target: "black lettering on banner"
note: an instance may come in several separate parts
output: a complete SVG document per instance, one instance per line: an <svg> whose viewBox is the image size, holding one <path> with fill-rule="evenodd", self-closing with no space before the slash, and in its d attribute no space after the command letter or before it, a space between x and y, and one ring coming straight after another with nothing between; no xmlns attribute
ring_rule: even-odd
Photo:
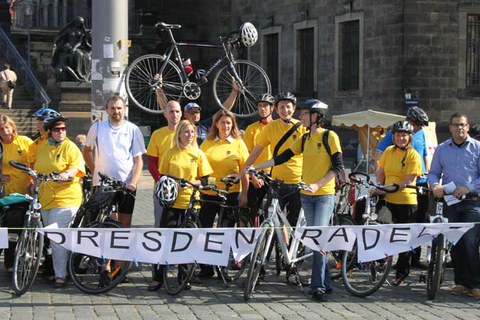
<svg viewBox="0 0 480 320"><path fill-rule="evenodd" d="M404 227L402 228L392 228L390 240L390 243L399 242L408 242L408 237L409 233L400 233L402 232L397 233L397 231L402 231L400 230L408 231L411 229L408 227ZM396 239L396 236L401 237L406 237L404 238L400 238Z"/></svg>
<svg viewBox="0 0 480 320"><path fill-rule="evenodd" d="M332 241L334 237L342 237L346 244L347 243L349 242L346 230L346 228L342 227L341 227L336 230L335 230L328 240L328 242L330 242Z"/></svg>
<svg viewBox="0 0 480 320"><path fill-rule="evenodd" d="M99 234L99 232L98 231L90 230L78 230L77 233L78 233L77 240L77 245L80 245L82 242L82 238L89 239L95 247L99 247L98 243L95 240L95 238L97 238Z"/></svg>
<svg viewBox="0 0 480 320"><path fill-rule="evenodd" d="M427 232L425 234L424 231L428 229L427 227L423 227L423 228L417 237L418 238L426 236L431 236L431 234Z"/></svg>
<svg viewBox="0 0 480 320"><path fill-rule="evenodd" d="M148 231L143 234L143 236L144 238L153 242L158 246L154 247L150 247L146 245L148 244L144 241L142 243L143 248L149 251L154 252L158 251L161 249L162 245L160 240L154 237L151 237L150 234L160 237L162 236L161 232L157 231Z"/></svg>
<svg viewBox="0 0 480 320"><path fill-rule="evenodd" d="M129 249L129 246L127 246L115 245L115 240L128 240L129 238L128 236L124 237L120 236L117 236L117 234L130 234L130 231L126 230L127 231L115 231L113 230L111 231L110 248L115 249Z"/></svg>
<svg viewBox="0 0 480 320"><path fill-rule="evenodd" d="M364 250L369 250L375 247L378 243L380 236L380 231L376 229L367 228L363 228L362 230L362 234ZM376 239L369 247L366 242L366 237L367 231L372 231L376 233Z"/></svg>
<svg viewBox="0 0 480 320"><path fill-rule="evenodd" d="M223 236L226 234L222 232L207 232L206 234L204 250L206 252L218 253L222 253L222 250L216 250L209 248L209 243L213 243L221 245L224 243L220 241L216 241L210 240L211 235L212 236Z"/></svg>
<svg viewBox="0 0 480 320"><path fill-rule="evenodd" d="M320 229L304 229L304 230L300 238L300 240L302 240L306 238L310 238L315 244L315 245L319 246L320 244L317 239L318 237L319 239L322 234L322 230ZM312 233L312 235L308 235L311 233Z"/></svg>
<svg viewBox="0 0 480 320"><path fill-rule="evenodd" d="M66 240L66 236L62 233L61 232L49 231L44 231L44 236L49 238L51 240L58 244L65 244ZM55 241L55 237L53 238L49 237L49 235L54 235L59 236L61 240L57 241L56 239Z"/></svg>
<svg viewBox="0 0 480 320"><path fill-rule="evenodd" d="M449 226L449 229L454 230L460 229L464 227L465 226Z"/></svg>
<svg viewBox="0 0 480 320"><path fill-rule="evenodd" d="M173 239L172 243L171 252L177 252L186 251L192 241L193 237L190 233L186 232L182 232L176 231L173 234ZM176 248L177 244L177 239L181 236L186 236L188 237L188 241L183 248Z"/></svg>
<svg viewBox="0 0 480 320"><path fill-rule="evenodd" d="M253 243L255 239L256 231L255 229L252 229L251 236L249 240L242 230L236 230L235 237L235 242L236 248L238 248L240 247L239 242L239 237L243 238L246 243L251 244Z"/></svg>

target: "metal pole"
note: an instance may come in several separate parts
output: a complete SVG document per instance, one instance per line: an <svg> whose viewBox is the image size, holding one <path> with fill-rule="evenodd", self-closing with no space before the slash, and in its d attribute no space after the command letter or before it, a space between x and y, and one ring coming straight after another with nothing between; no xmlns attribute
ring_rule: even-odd
<svg viewBox="0 0 480 320"><path fill-rule="evenodd" d="M31 66L31 57L30 59L31 52L31 48L30 31L31 31L30 20L28 24L27 35L27 52L28 58L27 56L28 64L29 69Z"/></svg>
<svg viewBox="0 0 480 320"><path fill-rule="evenodd" d="M128 64L128 0L92 0L92 79L91 83L92 97L92 119L93 121L106 119L105 108L105 101L114 94L118 94L128 101L124 83L124 72Z"/></svg>

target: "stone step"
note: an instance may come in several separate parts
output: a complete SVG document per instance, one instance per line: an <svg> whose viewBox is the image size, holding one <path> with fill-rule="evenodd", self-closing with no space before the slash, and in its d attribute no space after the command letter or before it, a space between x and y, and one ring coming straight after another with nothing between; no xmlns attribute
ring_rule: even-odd
<svg viewBox="0 0 480 320"><path fill-rule="evenodd" d="M0 115L6 115L10 117L15 123L17 127L17 131L19 135L25 135L31 138L36 137L37 131L35 123L35 119L31 117L32 112L37 109L16 109L8 110L10 109L0 108Z"/></svg>

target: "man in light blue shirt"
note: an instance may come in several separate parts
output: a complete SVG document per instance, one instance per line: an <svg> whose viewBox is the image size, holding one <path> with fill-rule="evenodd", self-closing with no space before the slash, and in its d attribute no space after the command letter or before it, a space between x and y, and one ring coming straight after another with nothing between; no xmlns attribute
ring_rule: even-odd
<svg viewBox="0 0 480 320"><path fill-rule="evenodd" d="M452 137L439 145L434 153L428 177L428 182L436 198L441 198L445 195L444 186L452 181L456 187L452 195L460 199L467 195L480 192L480 142L467 135L470 128L467 115L456 113L450 117L449 129ZM454 270L454 279L456 286L450 291L454 294L468 294L474 297L480 297L480 260L478 238L480 234L480 225L477 224L465 234L452 249L452 259ZM449 206L444 203L444 215L452 222L480 222L480 201L477 194L475 197L468 197L459 203Z"/></svg>

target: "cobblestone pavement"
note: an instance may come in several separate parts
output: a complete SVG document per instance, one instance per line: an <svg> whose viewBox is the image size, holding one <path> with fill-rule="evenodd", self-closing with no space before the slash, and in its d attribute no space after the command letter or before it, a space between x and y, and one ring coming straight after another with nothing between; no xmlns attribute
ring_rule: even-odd
<svg viewBox="0 0 480 320"><path fill-rule="evenodd" d="M330 295L327 303L317 303L310 299L305 288L287 285L284 277L267 273L266 280L259 285L250 301L244 303L243 296L242 279L237 283L226 286L216 279L209 280L175 297L168 296L163 289L156 292L146 291L150 275L149 265L136 266L129 275L131 283L121 285L108 294L102 295L87 295L82 293L70 283L64 289L55 289L52 284L38 278L30 291L21 297L12 296L11 283L11 275L6 272L0 262L0 318L24 320L31 319L190 319L225 319L230 318L253 319L375 319L379 318L400 319L480 319L479 300L466 296L453 296L447 290L453 285L451 269L447 269L447 277L435 301L429 301L426 296L425 284L419 282L420 270L414 270L405 287L393 287L386 285L372 296L365 298L357 298L349 295L340 282L334 282L334 293ZM151 226L153 222L153 208L151 195L152 183L144 172L144 179L139 189L134 220L134 226Z"/></svg>

